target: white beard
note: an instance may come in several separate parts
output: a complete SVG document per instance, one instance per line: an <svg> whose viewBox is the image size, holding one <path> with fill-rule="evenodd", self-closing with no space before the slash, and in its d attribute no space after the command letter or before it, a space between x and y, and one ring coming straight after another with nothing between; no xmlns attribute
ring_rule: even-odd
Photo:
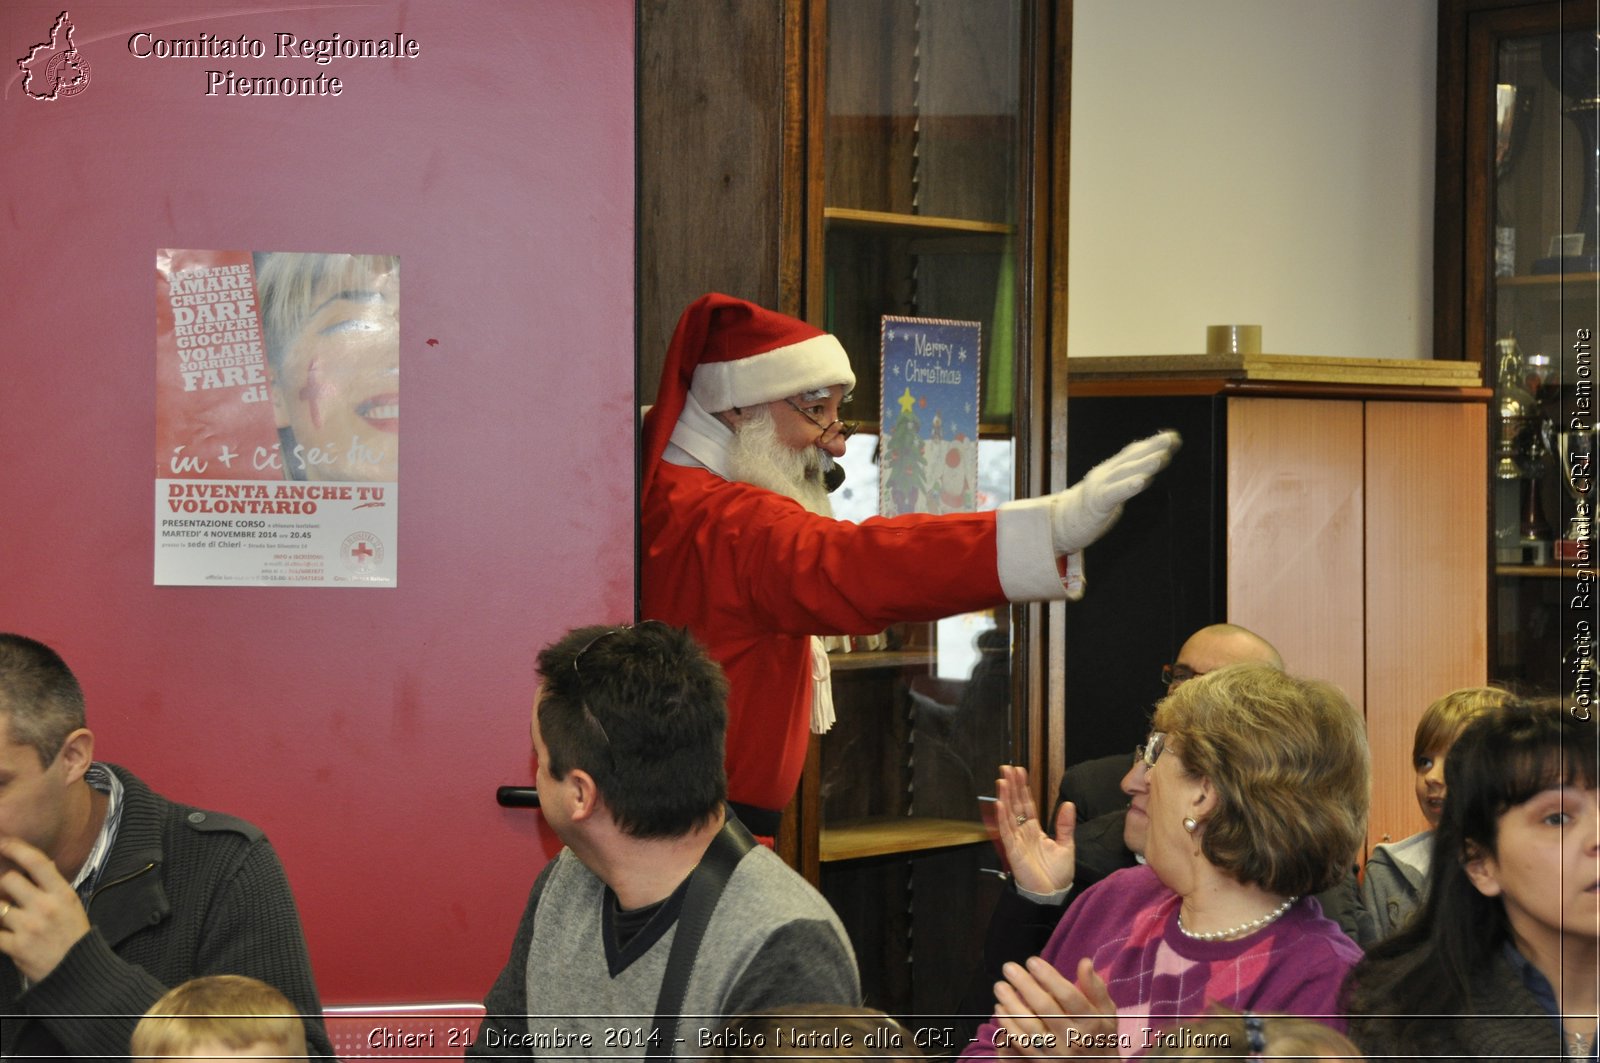
<svg viewBox="0 0 1600 1063"><path fill-rule="evenodd" d="M734 432L727 449L727 466L730 478L758 486L793 499L813 513L832 517L832 511L823 477L823 452L814 446L797 451L778 440L775 421L770 410L764 408L758 413L752 411Z"/></svg>

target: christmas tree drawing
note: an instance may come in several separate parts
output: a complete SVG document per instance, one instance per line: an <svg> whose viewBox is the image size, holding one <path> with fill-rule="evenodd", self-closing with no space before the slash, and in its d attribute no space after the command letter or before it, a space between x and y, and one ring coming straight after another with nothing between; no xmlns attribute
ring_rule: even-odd
<svg viewBox="0 0 1600 1063"><path fill-rule="evenodd" d="M915 399L908 386L896 403L898 411L892 427L884 439L880 461L882 490L889 504L883 507L885 515L917 511L919 498L925 491L923 480L923 454L920 419L917 414Z"/></svg>
<svg viewBox="0 0 1600 1063"><path fill-rule="evenodd" d="M885 517L911 512L964 512L974 510L976 501L981 324L929 318L885 316L882 320L882 436L880 459L880 510Z"/></svg>

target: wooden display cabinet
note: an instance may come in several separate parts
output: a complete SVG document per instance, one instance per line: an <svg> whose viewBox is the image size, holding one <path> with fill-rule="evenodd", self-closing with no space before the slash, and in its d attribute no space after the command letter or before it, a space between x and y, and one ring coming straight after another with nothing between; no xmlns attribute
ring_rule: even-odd
<svg viewBox="0 0 1600 1063"><path fill-rule="evenodd" d="M1600 110L1593 95L1600 58L1600 16L1592 3L1443 0L1440 6L1439 152L1436 275L1436 359L1464 359L1482 365L1485 384L1495 389L1485 466L1492 522L1485 556L1490 575L1490 679L1527 692L1568 696L1595 691L1594 661L1574 652L1600 622L1600 599L1578 593L1594 577L1593 533L1580 543L1569 536L1577 503L1564 484L1563 466L1572 466L1574 449L1593 448L1595 336L1600 335L1600 227L1595 198L1600 184ZM1562 434L1579 425L1590 431L1563 455Z"/></svg>

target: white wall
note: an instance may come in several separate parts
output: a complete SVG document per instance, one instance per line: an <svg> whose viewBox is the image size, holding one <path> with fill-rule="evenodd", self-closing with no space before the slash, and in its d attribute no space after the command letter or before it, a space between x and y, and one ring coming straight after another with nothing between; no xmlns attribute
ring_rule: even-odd
<svg viewBox="0 0 1600 1063"><path fill-rule="evenodd" d="M1266 353L1419 359L1431 355L1436 0L1076 0L1073 49L1068 354L1078 356L1203 352L1207 324L1260 323Z"/></svg>

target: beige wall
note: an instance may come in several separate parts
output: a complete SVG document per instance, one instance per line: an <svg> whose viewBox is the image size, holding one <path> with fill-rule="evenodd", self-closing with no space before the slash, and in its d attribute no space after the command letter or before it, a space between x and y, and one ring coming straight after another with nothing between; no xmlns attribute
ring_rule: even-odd
<svg viewBox="0 0 1600 1063"><path fill-rule="evenodd" d="M1260 323L1268 353L1355 357L1422 358L1430 355L1436 12L1435 0L1076 0L1073 58L1068 353L1077 356L1185 353L1203 351L1206 324Z"/></svg>

